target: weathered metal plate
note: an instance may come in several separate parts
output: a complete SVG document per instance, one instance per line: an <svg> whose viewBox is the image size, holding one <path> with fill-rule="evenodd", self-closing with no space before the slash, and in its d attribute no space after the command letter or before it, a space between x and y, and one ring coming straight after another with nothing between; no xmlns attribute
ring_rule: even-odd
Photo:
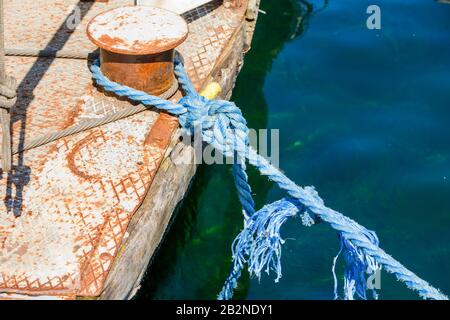
<svg viewBox="0 0 450 320"><path fill-rule="evenodd" d="M0 289L6 299L17 294L63 296L99 296L112 264L119 253L121 244L126 239L128 223L143 200L167 148L171 137L177 127L177 119L149 111L16 155L13 160L14 172L8 175L4 173L0 182L0 193L4 200L0 205ZM21 82L18 103L13 114L13 144L18 145L37 136L65 128L84 119L100 116L129 106L129 102L105 96L92 86L86 60L7 57L7 71ZM15 28L14 33L8 32L6 47L25 44L34 48L92 48L84 30L91 16L128 1L116 0L109 3L94 3L75 31L67 38L65 29L59 27L67 13L64 7L77 1L61 1L26 0L22 1L5 1L6 13L6 26ZM202 87L243 16L243 11L225 9L216 2L188 13L185 17L190 23L190 36L180 48L189 74L198 88ZM89 3L80 2L83 7Z"/></svg>

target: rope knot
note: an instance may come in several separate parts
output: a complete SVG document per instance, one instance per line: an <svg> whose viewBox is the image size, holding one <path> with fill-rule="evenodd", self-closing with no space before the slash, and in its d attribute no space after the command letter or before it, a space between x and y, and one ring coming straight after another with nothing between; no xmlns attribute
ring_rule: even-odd
<svg viewBox="0 0 450 320"><path fill-rule="evenodd" d="M182 98L179 102L187 111L187 112L179 116L179 121L181 126L190 133L193 134L197 128L203 128L204 124L208 123L211 119L211 116L209 115L210 105L210 101L202 96L195 94L197 95L188 95Z"/></svg>
<svg viewBox="0 0 450 320"><path fill-rule="evenodd" d="M231 156L236 152L240 153L245 151L245 148L248 144L248 130L246 121L241 111L234 103L223 100L209 100L197 94L189 94L181 99L179 103L188 110L178 118L181 125L189 134L193 135L196 131L200 131L203 139L207 143L211 144L227 156Z"/></svg>

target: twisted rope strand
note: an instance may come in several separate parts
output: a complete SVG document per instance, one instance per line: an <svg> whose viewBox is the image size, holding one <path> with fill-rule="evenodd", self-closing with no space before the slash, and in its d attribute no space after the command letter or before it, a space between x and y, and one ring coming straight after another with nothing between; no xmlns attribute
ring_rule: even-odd
<svg viewBox="0 0 450 320"><path fill-rule="evenodd" d="M81 59L84 60L89 59L91 55L97 55L99 54L89 52L91 51L81 50L74 51L68 50L53 50L45 49L43 50L39 49L19 47L15 47L11 48L7 47L5 50L5 55L8 56L38 57L55 58L77 59Z"/></svg>

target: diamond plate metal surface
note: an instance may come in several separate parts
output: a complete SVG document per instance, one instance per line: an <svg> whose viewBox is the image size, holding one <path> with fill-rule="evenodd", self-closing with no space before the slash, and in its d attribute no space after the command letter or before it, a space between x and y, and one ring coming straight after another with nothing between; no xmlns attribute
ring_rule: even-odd
<svg viewBox="0 0 450 320"><path fill-rule="evenodd" d="M208 77L216 63L222 51L233 34L235 33L241 22L245 11L245 6L240 10L229 10L221 6L222 1L213 1L201 7L192 10L182 15L188 21L189 25L190 35L188 40L180 46L180 50L185 56L185 63L188 74L193 82L197 84L197 89L204 85L204 82Z"/></svg>
<svg viewBox="0 0 450 320"><path fill-rule="evenodd" d="M6 299L17 294L63 296L99 296L111 266L118 254L122 242L126 239L128 222L143 200L168 146L168 142L178 126L176 118L149 110L131 117L90 130L17 155L13 159L14 171L10 174L3 173L0 183L0 193L4 200L0 205L0 289ZM18 145L37 136L65 128L85 119L97 117L128 107L129 102L105 95L92 85L86 60L16 57L7 57L7 72L20 80L19 98L13 114L13 144ZM95 14L133 1L112 0L108 4L79 2L87 13L74 32L68 32L64 26L68 6L79 1L65 1L24 0L20 1L5 1L7 30L6 45L37 48L94 49L85 34L85 26ZM218 1L185 14L190 30L189 38L179 49L185 60L186 67L197 88L201 88L243 17L243 10L227 10Z"/></svg>

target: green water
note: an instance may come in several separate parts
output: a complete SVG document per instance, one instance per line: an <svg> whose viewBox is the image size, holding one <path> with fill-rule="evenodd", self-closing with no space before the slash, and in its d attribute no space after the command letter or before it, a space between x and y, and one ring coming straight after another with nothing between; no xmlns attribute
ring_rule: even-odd
<svg viewBox="0 0 450 320"><path fill-rule="evenodd" d="M322 1L278 0L263 0L261 7L268 14L260 16L252 50L246 57L245 66L239 76L233 99L242 108L251 128L280 128L280 164L286 174L301 185L314 185L329 206L344 213L370 229L376 230L383 248L416 273L445 292L450 292L450 6L430 0L331 0L324 8ZM214 299L221 288L230 268L230 244L242 227L242 218L229 167L223 165L201 166L186 200L179 210L161 249L150 266L138 299ZM336 233L324 224L303 228L297 218L283 226L283 234L288 240L283 250L283 277L278 284L273 284L273 276L257 280L244 273L235 297L245 299L333 299L332 259L339 249ZM258 207L281 197L282 192L250 169L250 177ZM380 296L385 299L413 299L418 298L390 275L382 273ZM382 30L366 29L366 8L375 2L381 8ZM338 274L342 276L342 263Z"/></svg>

